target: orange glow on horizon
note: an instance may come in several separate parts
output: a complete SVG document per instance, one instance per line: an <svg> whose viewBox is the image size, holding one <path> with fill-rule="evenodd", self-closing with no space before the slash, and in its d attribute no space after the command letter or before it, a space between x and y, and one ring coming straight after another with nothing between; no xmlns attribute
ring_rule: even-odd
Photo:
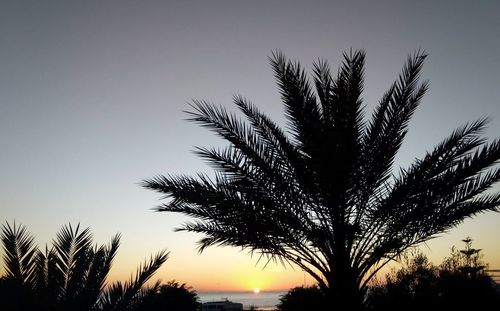
<svg viewBox="0 0 500 311"><path fill-rule="evenodd" d="M201 254L197 253L195 248L197 237L186 234L178 233L180 239L164 241L164 247L171 250L171 256L158 272L153 277L150 282L160 280L164 283L173 280L191 287L198 292L242 292L253 293L254 289L259 288L261 293L275 291L285 291L297 286L309 286L317 283L308 274L296 267L284 266L271 262L267 265L263 262L243 251L228 247L215 247L207 249ZM477 231L481 224L487 223L492 227L500 221L500 214L485 214L464 223L452 234L444 234L439 238L430 241L421 246L421 250L425 253L434 264L440 264L445 257L450 256L450 247L454 246L460 249L463 245L461 241L466 235L470 235L474 240L472 245L483 250L484 258L491 268L500 268L500 244L490 237L498 235L497 231L487 231L489 235L481 234ZM152 240L145 241L139 240L135 241L129 237L124 237L123 244L118 253L107 281L108 285L117 280L125 281L129 279L139 264L142 264L155 249ZM393 267L398 268L398 263L391 263L379 272L377 279L383 281L386 275Z"/></svg>
<svg viewBox="0 0 500 311"><path fill-rule="evenodd" d="M191 287L198 292L243 292L254 293L257 288L259 292L286 291L294 287L303 285L304 275L301 270L284 267L278 264L270 263L264 268L262 264L257 264L254 258L236 250L228 248L213 248L207 250L201 255L194 253L189 249L183 254L172 252L172 255L149 282L153 284L158 279L163 283L173 280ZM126 280L130 278L131 274L135 273L134 269L141 261L131 256L132 251L125 250L119 254L108 279L108 283L118 280ZM310 285L314 282L307 276L307 284ZM146 253L146 250L137 253Z"/></svg>

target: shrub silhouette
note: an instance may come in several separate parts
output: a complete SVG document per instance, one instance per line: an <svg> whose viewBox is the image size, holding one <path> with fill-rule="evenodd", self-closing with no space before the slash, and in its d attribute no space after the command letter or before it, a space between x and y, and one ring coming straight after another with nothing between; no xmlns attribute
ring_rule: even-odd
<svg viewBox="0 0 500 311"><path fill-rule="evenodd" d="M371 310L401 310L401 308L419 310L423 308L442 309L486 309L500 304L500 296L497 290L497 286L485 271L486 266L480 259L479 249L471 253L471 238L464 239L467 248L457 252L453 247L450 257L446 258L441 265L437 266L432 265L424 254L419 253L408 259L400 270L393 272L386 277L386 284L372 289L368 299Z"/></svg>
<svg viewBox="0 0 500 311"><path fill-rule="evenodd" d="M7 223L2 226L1 237L4 253L5 273L0 282L0 292L2 296L2 310L133 310L143 299L157 290L159 283L147 288L142 287L169 257L167 252L161 251L139 267L135 276L128 281L123 283L118 281L106 288L106 279L119 246L120 240L120 235L115 235L108 245L93 246L92 236L89 228L81 230L78 224L75 229L72 225L64 225L56 236L50 249L46 247L45 251L39 250L34 244L34 239L24 226L11 225Z"/></svg>
<svg viewBox="0 0 500 311"><path fill-rule="evenodd" d="M248 122L243 121L222 107L214 106L204 101L195 101L189 114L190 120L210 129L229 142L228 148L196 148L197 154L215 168L214 178L204 174L196 176L157 176L143 182L144 187L157 191L169 199L156 210L181 213L196 219L178 229L204 234L200 242L200 251L212 245L227 245L244 248L276 260L295 264L313 277L332 303L356 309L362 306L367 285L380 268L407 250L461 223L464 219L486 211L499 211L500 193L482 194L500 179L500 170L494 167L500 157L500 143L497 139L488 145L480 135L487 122L483 119L465 125L456 130L422 158L397 174L392 174L393 162L407 132L410 119L428 88L427 82L419 84L419 77L426 55L420 51L409 57L399 78L391 85L368 121L364 122L362 98L365 53L359 50L346 53L337 75L333 77L325 61L314 63L312 84L299 63L289 61L278 51L270 60L279 88L287 120L287 133L250 102L239 96L234 97L234 102Z"/></svg>
<svg viewBox="0 0 500 311"><path fill-rule="evenodd" d="M318 286L313 285L309 287L305 286L292 288L284 295L280 298L280 302L276 308L280 311L293 311L316 310L327 310L328 305L327 304L325 294L320 290Z"/></svg>
<svg viewBox="0 0 500 311"><path fill-rule="evenodd" d="M162 310L177 311L175 310L184 311L197 311L201 308L201 303L197 294L191 287L186 286L186 284L180 284L175 281L171 281L158 287L157 291L142 302L137 311L158 311Z"/></svg>

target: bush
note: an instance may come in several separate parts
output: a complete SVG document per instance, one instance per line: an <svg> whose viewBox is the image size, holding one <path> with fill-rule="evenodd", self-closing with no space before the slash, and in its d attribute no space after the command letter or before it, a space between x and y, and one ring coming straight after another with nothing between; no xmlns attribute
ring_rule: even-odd
<svg viewBox="0 0 500 311"><path fill-rule="evenodd" d="M277 306L279 311L290 311L319 310L326 310L326 298L323 292L319 288L318 286L311 286L309 287L296 287L291 289L284 295L280 297L280 302Z"/></svg>
<svg viewBox="0 0 500 311"><path fill-rule="evenodd" d="M490 306L498 305L500 301L497 286L487 274L485 270L487 266L483 261L479 249L473 249L470 237L462 241L466 243L465 249L458 251L453 247L450 257L446 258L440 266L432 265L424 254L418 253L405 261L402 268L387 275L385 285L370 288L368 299L369 308L373 310L399 310L403 307L413 309L431 308L436 309L443 308L447 310L452 309L485 309Z"/></svg>
<svg viewBox="0 0 500 311"><path fill-rule="evenodd" d="M197 294L191 287L186 286L186 284L180 284L175 281L171 281L159 287L155 294L152 295L145 299L137 311L154 311L158 310L167 311L197 311L201 305L201 303Z"/></svg>

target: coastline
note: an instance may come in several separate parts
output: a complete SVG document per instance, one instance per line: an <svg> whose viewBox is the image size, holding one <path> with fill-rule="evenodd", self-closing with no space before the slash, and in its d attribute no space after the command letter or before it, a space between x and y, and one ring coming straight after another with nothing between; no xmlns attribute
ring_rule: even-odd
<svg viewBox="0 0 500 311"><path fill-rule="evenodd" d="M273 311L277 309L280 297L286 293L286 291L263 291L259 293L255 293L247 291L234 292L224 291L206 291L197 293L202 303L227 300L233 302L242 303L244 310L250 310Z"/></svg>

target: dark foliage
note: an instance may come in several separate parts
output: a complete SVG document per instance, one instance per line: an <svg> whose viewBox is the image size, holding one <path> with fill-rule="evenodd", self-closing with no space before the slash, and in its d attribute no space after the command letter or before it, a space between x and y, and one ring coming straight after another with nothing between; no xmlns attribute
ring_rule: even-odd
<svg viewBox="0 0 500 311"><path fill-rule="evenodd" d="M25 286L17 280L10 278L4 277L0 277L0 293L1 309L5 311L26 310L44 310L44 308L37 308L31 289Z"/></svg>
<svg viewBox="0 0 500 311"><path fill-rule="evenodd" d="M460 252L453 250L451 255L439 266L433 266L423 254L419 254L408 260L401 269L388 275L385 285L372 288L368 299L370 310L399 310L403 308L413 310L421 310L426 308L448 310L472 310L476 309L483 310L500 305L500 296L499 287L485 272L485 266L480 259L479 252L471 252L470 239L466 239L466 248Z"/></svg>
<svg viewBox="0 0 500 311"><path fill-rule="evenodd" d="M137 311L198 311L201 305L201 303L197 294L191 287L187 287L186 284L180 284L174 281L171 281L163 285L159 286L155 293L143 301Z"/></svg>
<svg viewBox="0 0 500 311"><path fill-rule="evenodd" d="M299 63L289 61L278 51L270 60L282 98L288 129L287 133L250 102L239 96L234 97L234 102L248 122L242 121L234 114L203 101L194 101L189 119L213 131L229 143L228 148L197 148L196 153L215 168L215 178L202 174L196 176L157 176L143 182L144 187L160 192L169 199L157 211L176 212L191 216L194 220L178 229L204 234L199 243L200 251L212 245L228 245L244 248L268 258L297 265L311 275L332 301L357 308L361 306L368 283L380 268L410 248L454 227L465 219L486 211L499 211L500 193L485 193L500 177L500 170L494 167L500 158L500 141L496 140L488 144L480 135L487 122L483 119L465 125L457 129L423 157L397 174L392 173L394 160L408 130L408 124L428 87L427 82L419 83L419 77L426 55L420 51L409 57L399 77L384 95L368 121L364 122L362 98L365 53L361 51L351 51L345 55L337 74L333 76L327 63L322 60L314 64L312 84Z"/></svg>
<svg viewBox="0 0 500 311"><path fill-rule="evenodd" d="M280 298L280 302L277 307L279 311L293 311L316 310L327 310L328 305L326 299L324 292L320 290L318 286L312 286L308 287L296 287L291 289L284 295Z"/></svg>
<svg viewBox="0 0 500 311"><path fill-rule="evenodd" d="M78 310L84 311L97 310L133 310L141 302L143 298L155 292L159 284L144 289L144 285L168 258L168 253L161 251L138 268L135 276L125 283L115 282L106 288L106 279L119 246L120 236L116 235L108 245L98 246L93 246L92 235L89 228L81 230L79 225L75 228L70 225L65 226L58 232L51 248L46 247L45 252L35 247L33 236L27 232L26 227L13 225L7 223L2 226L1 238L3 245L5 267L6 273L0 280L0 301L2 301L2 310L49 310L53 311Z"/></svg>

